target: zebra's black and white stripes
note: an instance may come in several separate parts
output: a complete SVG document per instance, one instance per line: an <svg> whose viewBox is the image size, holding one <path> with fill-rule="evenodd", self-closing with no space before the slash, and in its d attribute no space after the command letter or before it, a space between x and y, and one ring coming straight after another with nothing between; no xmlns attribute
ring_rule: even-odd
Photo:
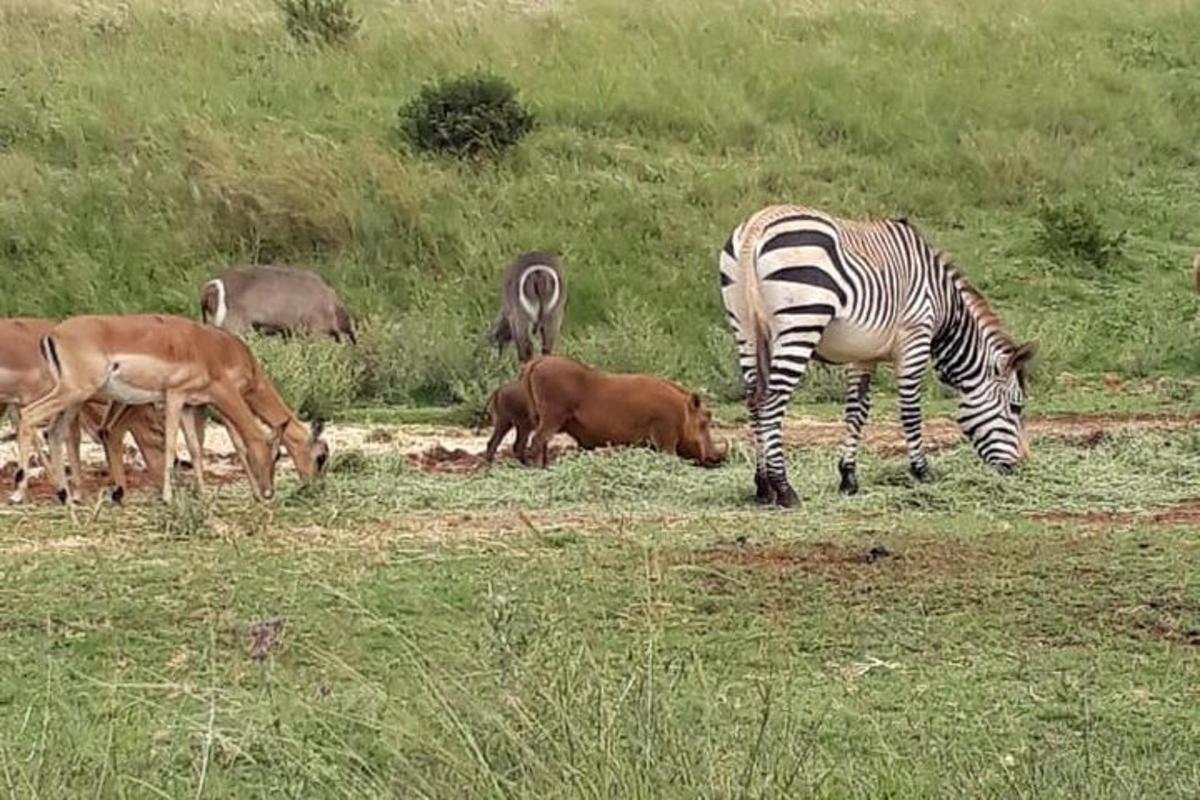
<svg viewBox="0 0 1200 800"><path fill-rule="evenodd" d="M877 363L889 361L896 365L902 424L914 477L927 481L929 472L922 441L920 399L922 378L931 361L940 379L960 392L960 424L984 461L1005 470L1027 455L1021 421L1025 390L1024 371L1037 343L1014 344L982 296L905 219L863 222L838 219L816 210L793 206L774 206L759 211L735 230L719 256L722 299L735 333L757 450L756 487L759 500L789 506L798 498L787 480L782 438L782 419L792 395L812 360L851 365L846 414L846 435L840 454L841 491L857 491L856 453L870 406L870 384Z"/></svg>

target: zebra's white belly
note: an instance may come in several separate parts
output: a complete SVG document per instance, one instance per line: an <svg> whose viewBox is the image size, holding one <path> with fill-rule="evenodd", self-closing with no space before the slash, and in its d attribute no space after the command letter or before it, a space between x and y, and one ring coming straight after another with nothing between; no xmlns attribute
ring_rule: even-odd
<svg viewBox="0 0 1200 800"><path fill-rule="evenodd" d="M873 330L849 321L836 319L829 322L816 349L818 357L828 362L838 364L854 362L874 362L892 359L895 348L895 330Z"/></svg>

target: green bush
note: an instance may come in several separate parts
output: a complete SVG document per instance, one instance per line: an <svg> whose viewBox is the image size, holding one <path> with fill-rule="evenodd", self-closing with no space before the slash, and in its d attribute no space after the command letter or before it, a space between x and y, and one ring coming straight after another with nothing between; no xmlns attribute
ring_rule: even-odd
<svg viewBox="0 0 1200 800"><path fill-rule="evenodd" d="M250 345L282 396L300 417L308 420L332 418L351 405L358 394L362 369L352 346L323 339L286 339L279 337L255 336L250 338Z"/></svg>
<svg viewBox="0 0 1200 800"><path fill-rule="evenodd" d="M285 27L294 40L301 44L340 45L348 42L357 34L362 22L355 14L348 0L277 0L277 5L284 17Z"/></svg>
<svg viewBox="0 0 1200 800"><path fill-rule="evenodd" d="M416 149L463 158L498 154L519 142L535 125L535 117L519 103L514 87L503 78L478 71L425 86L399 113L404 134Z"/></svg>
<svg viewBox="0 0 1200 800"><path fill-rule="evenodd" d="M1067 203L1050 203L1042 197L1039 201L1037 216L1039 224L1038 240L1045 254L1055 257L1067 257L1102 270L1120 255L1126 239L1126 231L1121 231L1111 235L1106 232L1093 205L1080 200Z"/></svg>
<svg viewBox="0 0 1200 800"><path fill-rule="evenodd" d="M462 404L469 409L482 407L491 391L497 386L516 377L518 369L511 347L502 358L485 343L483 335L487 326L472 315L435 299L391 322L367 319L360 327L356 356L361 372L359 391L364 399L387 404L415 403L423 405Z"/></svg>

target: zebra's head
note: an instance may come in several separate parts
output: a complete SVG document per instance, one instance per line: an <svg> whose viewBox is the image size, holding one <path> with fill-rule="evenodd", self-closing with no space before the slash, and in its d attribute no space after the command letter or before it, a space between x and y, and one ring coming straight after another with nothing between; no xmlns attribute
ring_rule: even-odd
<svg viewBox="0 0 1200 800"><path fill-rule="evenodd" d="M984 462L1004 472L1010 472L1015 465L1028 458L1028 447L1024 433L1023 416L1026 399L1026 370L1038 347L1037 341L1031 341L1011 349L998 350L989 361L985 378L970 390L963 392L960 398L959 424Z"/></svg>

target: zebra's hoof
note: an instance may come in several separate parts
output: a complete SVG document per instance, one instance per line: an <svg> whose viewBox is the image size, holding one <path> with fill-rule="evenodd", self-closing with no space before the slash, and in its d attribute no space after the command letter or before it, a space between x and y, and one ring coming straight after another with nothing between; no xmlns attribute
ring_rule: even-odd
<svg viewBox="0 0 1200 800"><path fill-rule="evenodd" d="M933 477L932 473L927 465L918 466L910 466L910 473L915 480L920 483L929 483L933 481Z"/></svg>
<svg viewBox="0 0 1200 800"><path fill-rule="evenodd" d="M844 496L851 496L857 494L859 490L859 486L856 475L856 470L854 466L843 465L839 465L839 470L841 478L839 486L839 493Z"/></svg>
<svg viewBox="0 0 1200 800"><path fill-rule="evenodd" d="M755 474L755 498L757 503L761 505L774 505L776 498L776 493L774 487L772 487L768 479L763 476Z"/></svg>
<svg viewBox="0 0 1200 800"><path fill-rule="evenodd" d="M793 508L799 504L799 498L795 491L789 486L785 486L776 490L775 505L781 508Z"/></svg>

